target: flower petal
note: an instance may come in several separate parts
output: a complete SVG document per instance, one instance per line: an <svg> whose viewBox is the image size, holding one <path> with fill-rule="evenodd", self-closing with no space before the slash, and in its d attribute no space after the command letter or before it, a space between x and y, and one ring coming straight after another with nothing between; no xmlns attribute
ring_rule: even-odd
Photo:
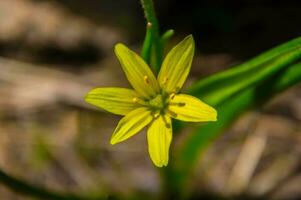
<svg viewBox="0 0 301 200"><path fill-rule="evenodd" d="M85 100L88 103L101 108L115 114L121 115L125 115L139 106L137 103L134 103L133 99L139 95L133 90L124 88L114 88L108 87L110 88L97 88L93 89L86 95Z"/></svg>
<svg viewBox="0 0 301 200"><path fill-rule="evenodd" d="M173 92L177 93L182 87L189 73L191 66L191 65L193 58L195 46L194 41L192 35L189 35L181 42L172 49L167 55L163 62L162 67L159 73L158 78L159 83L161 87L165 89L168 93L173 93Z"/></svg>
<svg viewBox="0 0 301 200"><path fill-rule="evenodd" d="M121 119L118 124L111 138L111 144L115 144L124 141L138 132L152 121L153 117L151 114L151 110L150 112L146 107L142 107L134 110Z"/></svg>
<svg viewBox="0 0 301 200"><path fill-rule="evenodd" d="M217 119L217 111L212 107L206 104L197 98L189 95L182 94L178 94L173 97L170 101L170 105L168 109L170 111L168 112L173 118L178 119L184 121L200 122L207 121L216 121Z"/></svg>
<svg viewBox="0 0 301 200"><path fill-rule="evenodd" d="M159 85L153 73L143 59L134 52L127 48L125 45L121 44L117 44L115 47L115 53L117 56L120 62L124 72L132 86L137 92L139 94L143 97L148 98L154 97L159 91Z"/></svg>
<svg viewBox="0 0 301 200"><path fill-rule="evenodd" d="M154 164L158 167L167 166L169 158L169 149L172 138L172 131L171 120L169 116L165 116L164 119L162 115L160 117L153 121L153 122L150 126L147 133L148 145L148 150L151 158Z"/></svg>

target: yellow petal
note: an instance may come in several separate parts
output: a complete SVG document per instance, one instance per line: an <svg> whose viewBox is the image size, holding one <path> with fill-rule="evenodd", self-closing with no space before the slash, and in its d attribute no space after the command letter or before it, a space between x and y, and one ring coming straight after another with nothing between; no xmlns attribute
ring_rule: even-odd
<svg viewBox="0 0 301 200"><path fill-rule="evenodd" d="M148 150L151 158L154 164L158 167L167 166L169 158L169 149L172 138L172 130L171 121L170 117L166 116L163 118L161 115L160 117L153 121L149 128L147 133L148 145Z"/></svg>
<svg viewBox="0 0 301 200"><path fill-rule="evenodd" d="M189 35L181 42L177 45L169 52L164 60L160 71L158 76L158 80L161 87L165 89L168 93L171 93L176 92L181 89L189 73L191 66L191 65L193 58L195 46L194 41L192 35Z"/></svg>
<svg viewBox="0 0 301 200"><path fill-rule="evenodd" d="M134 90L123 88L95 88L90 91L85 97L85 101L95 106L103 109L115 114L121 115L125 115L136 108L140 106L132 100L138 96L138 95Z"/></svg>
<svg viewBox="0 0 301 200"><path fill-rule="evenodd" d="M151 122L153 118L150 111L145 107L141 107L134 110L121 119L118 124L111 138L111 144L115 144L124 141L138 132Z"/></svg>
<svg viewBox="0 0 301 200"><path fill-rule="evenodd" d="M178 119L184 121L200 122L209 121L216 121L217 119L217 111L212 107L203 102L197 98L189 95L182 94L178 94L173 97L170 101L170 105L168 109L170 111L168 112L173 118Z"/></svg>
<svg viewBox="0 0 301 200"><path fill-rule="evenodd" d="M157 81L154 75L147 64L146 64L142 58L122 44L117 44L115 47L115 53L117 56L128 80L140 96L147 98L151 98L155 96L159 91L159 86Z"/></svg>

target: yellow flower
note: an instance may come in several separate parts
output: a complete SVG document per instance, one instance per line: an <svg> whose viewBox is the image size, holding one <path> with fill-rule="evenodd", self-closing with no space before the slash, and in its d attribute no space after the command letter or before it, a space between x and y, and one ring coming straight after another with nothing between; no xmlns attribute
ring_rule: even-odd
<svg viewBox="0 0 301 200"><path fill-rule="evenodd" d="M111 144L115 144L124 141L138 132L145 127L149 126L147 131L148 149L151 158L154 164L159 167L168 165L169 149L172 138L172 131L171 118L173 118L184 121L200 122L209 121L216 121L217 117L216 110L195 97L179 93L189 73L194 53L195 44L192 36L190 35L177 45L169 52L164 60L160 71L157 78L154 75L149 67L142 58L122 44L115 45L115 52L119 60L127 78L134 89L116 88L96 88L90 91L85 98L86 102L118 115L125 115L119 122L111 138Z"/></svg>

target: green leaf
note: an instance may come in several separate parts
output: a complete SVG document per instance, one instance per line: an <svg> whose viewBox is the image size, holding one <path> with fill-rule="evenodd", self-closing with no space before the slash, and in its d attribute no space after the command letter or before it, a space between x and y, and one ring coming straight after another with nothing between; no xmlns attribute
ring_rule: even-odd
<svg viewBox="0 0 301 200"><path fill-rule="evenodd" d="M172 189L168 191L175 191L182 187L182 190L198 159L205 148L217 137L221 134L223 130L229 126L237 117L248 109L263 103L270 99L274 95L301 81L301 61L280 71L273 76L266 80L256 87L250 88L241 92L219 105L216 109L218 110L219 120L215 123L209 123L198 128L185 142L174 157L178 159L173 161L176 162L176 165L170 165L166 172L168 182L165 184Z"/></svg>
<svg viewBox="0 0 301 200"><path fill-rule="evenodd" d="M301 37L300 37L272 49L256 57L251 60L230 69L213 75L207 78L201 80L194 84L188 89L188 93L199 98L206 103L214 107L220 104L235 95L250 87L254 87L280 70L286 67L290 64L297 61L301 56ZM173 124L175 132L183 126L178 122Z"/></svg>
<svg viewBox="0 0 301 200"><path fill-rule="evenodd" d="M249 87L254 86L258 84L263 80L272 75L278 71L299 59L301 56L301 38L297 38L260 55L249 61L230 69L211 76L205 79L201 80L195 84L189 89L189 93L200 98L204 101L212 105L216 105L222 102L236 93L241 91Z"/></svg>
<svg viewBox="0 0 301 200"><path fill-rule="evenodd" d="M167 43L174 34L174 30L172 29L170 29L166 31L161 37L160 44L161 42L161 46L164 50L164 46L165 47Z"/></svg>
<svg viewBox="0 0 301 200"><path fill-rule="evenodd" d="M189 89L190 93L200 98L205 102L215 107L218 111L218 121L214 123L209 123L200 127L197 131L193 133L183 142L183 146L173 156L174 158L168 167L165 171L167 191L182 191L188 178L191 174L195 164L200 155L207 146L226 128L242 113L253 106L266 101L276 94L288 88L301 80L301 62L294 65L301 57L300 49L301 45L301 38L297 38L260 55L249 61L236 67L211 76L198 82ZM175 127L179 127L178 123Z"/></svg>

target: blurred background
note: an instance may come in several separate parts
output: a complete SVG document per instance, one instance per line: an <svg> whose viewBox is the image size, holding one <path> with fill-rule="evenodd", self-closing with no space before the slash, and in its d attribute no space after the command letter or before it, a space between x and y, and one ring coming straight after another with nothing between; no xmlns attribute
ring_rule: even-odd
<svg viewBox="0 0 301 200"><path fill-rule="evenodd" d="M120 117L95 109L84 102L83 97L91 88L102 86L113 86L130 87L113 52L114 43L123 42L139 53L145 33L145 22L140 4L138 0L13 0L0 0L0 168L6 172L31 183L56 190L101 195L105 197L117 196L127 200L138 194L147 199L158 199L162 193L162 182L158 170L152 165L147 152L146 137L144 131L123 143L113 146L109 145L109 139ZM262 108L248 112L243 116L208 148L201 158L189 187L193 199L232 199L243 194L253 199L301 199L301 86L297 85L274 99ZM301 2L290 0L283 1L261 0L202 0L198 1L158 0L155 3L160 25L162 31L172 28L176 33L169 45L169 48L190 33L196 40L197 50L187 86L199 79L242 62L274 46L301 35L300 14ZM0 183L0 199L15 200L27 200L34 199L14 192ZM182 135L189 134L187 129L173 142L172 151L181 143Z"/></svg>

